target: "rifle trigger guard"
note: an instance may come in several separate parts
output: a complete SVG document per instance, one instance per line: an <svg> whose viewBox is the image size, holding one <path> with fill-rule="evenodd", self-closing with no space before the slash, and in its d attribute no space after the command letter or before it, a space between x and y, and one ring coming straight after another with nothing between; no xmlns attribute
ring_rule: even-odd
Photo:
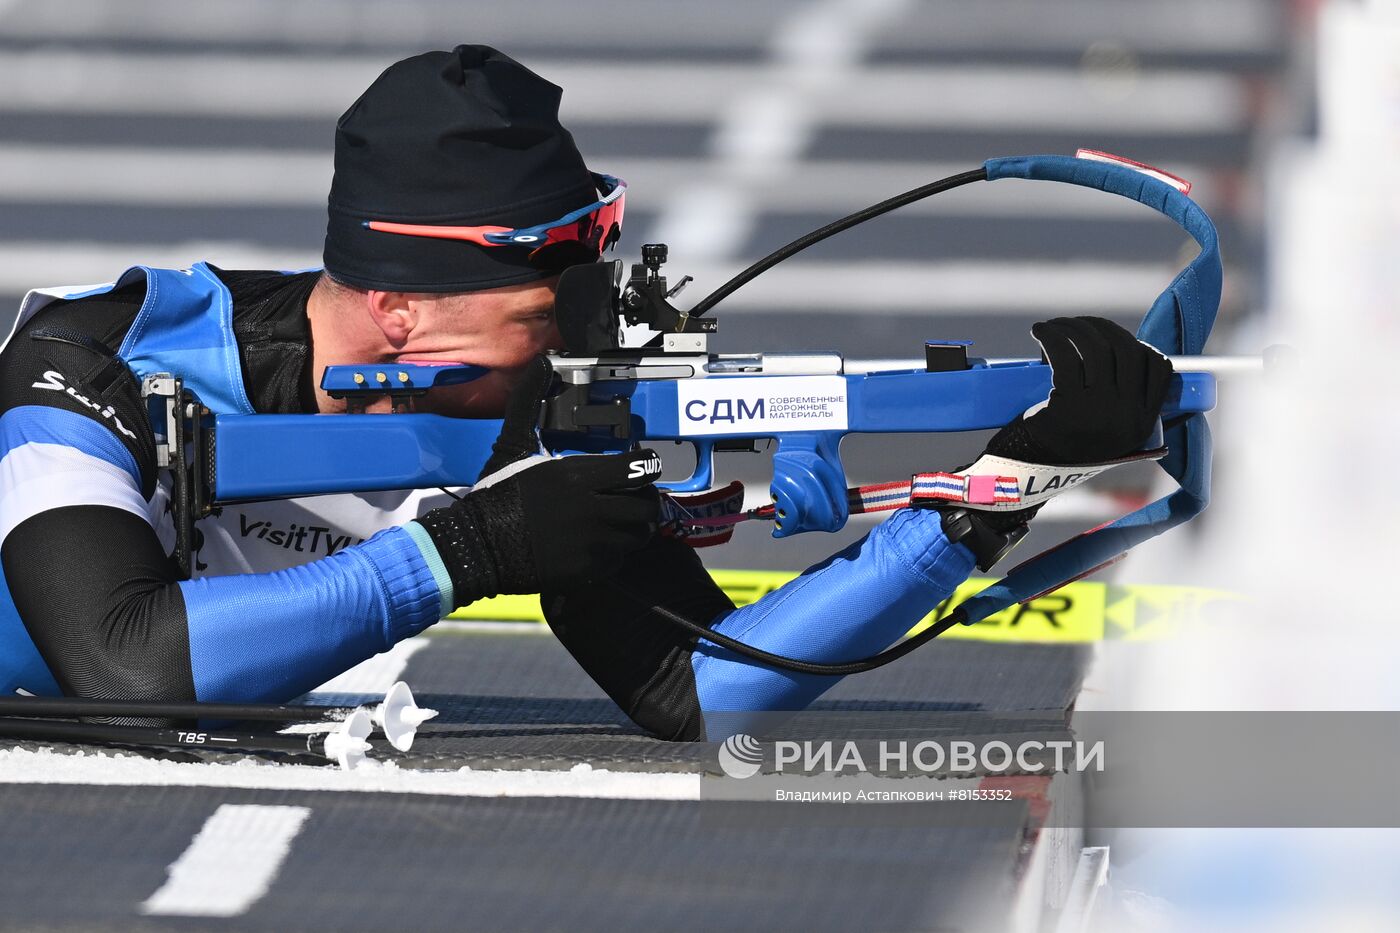
<svg viewBox="0 0 1400 933"><path fill-rule="evenodd" d="M694 448L696 457L696 464L692 475L684 481L660 482L655 485L668 492L681 493L698 493L708 491L714 484L714 458L715 440L690 440Z"/></svg>

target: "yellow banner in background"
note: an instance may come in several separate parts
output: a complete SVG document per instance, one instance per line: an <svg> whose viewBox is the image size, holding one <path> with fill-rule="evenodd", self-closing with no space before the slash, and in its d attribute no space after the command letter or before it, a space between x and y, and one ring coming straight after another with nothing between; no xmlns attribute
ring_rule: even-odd
<svg viewBox="0 0 1400 933"><path fill-rule="evenodd" d="M1180 629L1203 621L1211 609L1242 600L1237 594L1204 588L1077 581L1047 595L1007 609L973 625L956 625L941 638L1018 643L1087 643L1105 640L1153 640L1171 636ZM712 570L711 575L737 606L749 605L797 576L793 571ZM451 619L520 622L543 622L538 596L514 595L481 600L452 614ZM957 605L996 580L973 577L964 582L953 595L911 630L911 634L923 629Z"/></svg>

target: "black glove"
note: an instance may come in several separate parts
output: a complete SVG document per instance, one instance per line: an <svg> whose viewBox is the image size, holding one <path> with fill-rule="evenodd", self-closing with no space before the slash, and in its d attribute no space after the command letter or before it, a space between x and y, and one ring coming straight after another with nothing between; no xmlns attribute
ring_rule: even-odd
<svg viewBox="0 0 1400 933"><path fill-rule="evenodd" d="M1048 465L1072 465L1102 462L1134 453L1149 439L1157 423L1173 370L1170 360L1113 322L1095 317L1060 318L1035 324L1031 329L1052 369L1053 387L1046 406L1008 424L991 439L985 451L989 454Z"/></svg>
<svg viewBox="0 0 1400 933"><path fill-rule="evenodd" d="M453 582L455 606L463 606L483 597L506 593L536 593L544 589L569 588L616 571L630 553L644 546L656 532L661 502L654 481L660 476L660 460L653 450L643 450L622 454L530 460L542 453L536 432L537 415L552 378L552 368L544 355L535 358L511 398L503 427L480 480L488 482L449 506L431 511L418 520L432 539Z"/></svg>
<svg viewBox="0 0 1400 933"><path fill-rule="evenodd" d="M1155 428L1173 370L1166 357L1111 321L1093 317L1075 317L1036 323L1031 329L1052 369L1053 388L1045 405L1019 417L995 434L986 447L987 454L1038 464L1072 465L1102 462L1131 454L1145 443ZM982 570L987 570L1024 531L1041 506L998 512L965 510L976 532L962 539L972 549Z"/></svg>

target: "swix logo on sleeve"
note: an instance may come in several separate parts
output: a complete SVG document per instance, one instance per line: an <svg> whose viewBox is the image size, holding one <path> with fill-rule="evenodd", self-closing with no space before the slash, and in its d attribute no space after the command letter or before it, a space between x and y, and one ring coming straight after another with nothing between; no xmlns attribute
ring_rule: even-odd
<svg viewBox="0 0 1400 933"><path fill-rule="evenodd" d="M658 456L653 456L645 459L633 461L629 464L628 479L637 479L652 474L659 474L662 470L662 462Z"/></svg>
<svg viewBox="0 0 1400 933"><path fill-rule="evenodd" d="M94 402L67 384L66 376L59 372L50 370L43 373L43 380L32 384L31 388L62 392L81 404L97 412L104 419L110 422L124 436L135 439L136 435L124 425L112 406L104 406Z"/></svg>

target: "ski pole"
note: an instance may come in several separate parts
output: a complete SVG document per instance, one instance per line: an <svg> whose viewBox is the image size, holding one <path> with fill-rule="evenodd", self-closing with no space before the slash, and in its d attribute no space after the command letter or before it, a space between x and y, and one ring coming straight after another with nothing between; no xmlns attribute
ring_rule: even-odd
<svg viewBox="0 0 1400 933"><path fill-rule="evenodd" d="M363 707L308 706L198 702L113 700L58 697L0 697L0 717L19 716L30 718L133 717L206 719L238 721L249 720L292 722L337 722L345 720ZM372 722L382 728L391 745L402 752L410 749L418 726L437 715L437 711L418 707L410 689L404 682L398 681L388 690L383 700L368 714Z"/></svg>
<svg viewBox="0 0 1400 933"><path fill-rule="evenodd" d="M281 751L313 754L338 763L342 769L351 770L364 759L371 746L366 739L372 729L369 713L359 708L344 719L338 728L329 733L315 733L304 736L276 735L257 735L200 730L188 730L80 723L58 720L0 717L0 737L93 743L139 747L173 747L239 751Z"/></svg>

